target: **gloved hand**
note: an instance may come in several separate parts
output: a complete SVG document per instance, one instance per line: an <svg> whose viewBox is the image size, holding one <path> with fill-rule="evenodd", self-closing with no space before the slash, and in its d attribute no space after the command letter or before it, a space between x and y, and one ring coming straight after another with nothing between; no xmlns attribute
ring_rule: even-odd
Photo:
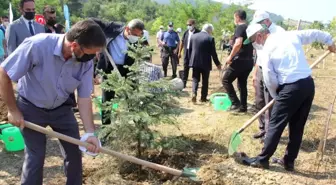
<svg viewBox="0 0 336 185"><path fill-rule="evenodd" d="M94 153L87 151L87 149L85 147L81 146L79 146L79 149L86 154L94 157L98 155L98 153ZM94 133L86 133L81 137L80 141L85 142L86 142L88 138L93 136L94 137L95 137ZM101 143L99 139L97 137L97 139L99 142L99 147L101 147Z"/></svg>

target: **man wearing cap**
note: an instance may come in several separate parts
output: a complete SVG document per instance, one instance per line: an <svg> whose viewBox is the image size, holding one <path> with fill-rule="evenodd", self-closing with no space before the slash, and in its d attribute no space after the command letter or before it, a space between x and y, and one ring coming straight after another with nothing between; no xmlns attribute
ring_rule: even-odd
<svg viewBox="0 0 336 185"><path fill-rule="evenodd" d="M246 33L247 26L246 17L246 12L243 10L237 10L234 14L234 22L236 26L236 29L234 34L232 51L226 60L226 69L225 74L222 81L223 85L227 92L232 103L231 110L235 110L239 112L247 112L247 80L250 73L253 68L254 63L253 60L253 48L252 44L243 45L243 40L247 38ZM240 92L240 100L237 96L234 88L232 83L237 79L238 88Z"/></svg>
<svg viewBox="0 0 336 185"><path fill-rule="evenodd" d="M161 29L157 32L156 36L157 46L159 48L161 48L162 44L161 39L162 35L164 32L164 26L161 25L159 29Z"/></svg>
<svg viewBox="0 0 336 185"><path fill-rule="evenodd" d="M194 19L189 19L187 22L187 29L184 33L179 47L179 52L178 57L181 58L183 49L184 51L184 73L183 77L184 87L186 87L187 82L189 74L189 68L190 70L189 64L190 56L187 54L189 54L190 40L190 39L192 35L200 32L200 30L196 28L196 20Z"/></svg>
<svg viewBox="0 0 336 185"><path fill-rule="evenodd" d="M178 53L177 46L179 45L180 41L178 34L174 31L173 22L169 22L168 27L168 31L163 33L161 37L162 45L163 43L162 54L162 64L164 73L164 77L167 77L167 71L169 62L169 58L171 59L172 71L172 78L176 78L177 65Z"/></svg>
<svg viewBox="0 0 336 185"><path fill-rule="evenodd" d="M260 48L254 48L256 49L257 57L255 65L255 67L253 75L253 85L255 89L256 93L255 94L255 100L256 108L258 111L262 109L265 105L271 101L272 99L266 87L265 88L262 72L262 57L258 57L262 51ZM254 15L253 21L251 22L255 23L262 24L266 25L270 33L270 34L279 32L283 32L285 31L282 27L278 26L270 20L269 14L265 11L259 10L257 10ZM252 137L256 138L254 139L263 138L267 130L268 126L271 109L271 108L264 113L258 118L260 132L256 134Z"/></svg>
<svg viewBox="0 0 336 185"><path fill-rule="evenodd" d="M246 44L252 42L255 47L262 49L261 58L262 56L262 71L265 85L273 98L275 99L270 119L268 130L265 137L264 146L261 153L256 157L242 159L245 164L261 168L269 168L269 159L274 153L276 149L283 131L288 123L289 131L289 140L284 157L281 162L286 170L290 171L294 171L294 162L298 155L305 126L314 97L315 91L314 81L311 76L312 72L305 57L302 45L310 44L314 42L318 42L328 45L330 51L335 52L335 45L330 34L319 30L308 30L281 32L270 34L268 28L259 24L253 24L248 27L247 32L248 39L243 43Z"/></svg>

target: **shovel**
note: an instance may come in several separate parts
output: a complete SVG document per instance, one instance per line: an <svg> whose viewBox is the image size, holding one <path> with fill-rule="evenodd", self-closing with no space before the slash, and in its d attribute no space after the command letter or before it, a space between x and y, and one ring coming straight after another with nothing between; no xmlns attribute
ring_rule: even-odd
<svg viewBox="0 0 336 185"><path fill-rule="evenodd" d="M106 149L100 146L99 151L99 152L123 159L124 160L140 165L146 167L160 171L164 171L164 172L180 177L187 177L194 181L200 181L197 177L196 173L199 171L199 168L184 168L182 171L154 163L143 160L114 151ZM80 141L80 140L55 132L27 121L25 121L25 127L29 128L36 131L65 141L76 145L86 147L90 145L89 143Z"/></svg>
<svg viewBox="0 0 336 185"><path fill-rule="evenodd" d="M267 110L274 104L275 100L274 99L270 102L264 107L256 114L243 125L238 131L234 131L231 136L230 138L228 150L228 154L231 156L236 152L239 146L242 142L241 133L248 127ZM328 51L327 51L309 67L312 68L313 68L319 63L327 56L332 52Z"/></svg>

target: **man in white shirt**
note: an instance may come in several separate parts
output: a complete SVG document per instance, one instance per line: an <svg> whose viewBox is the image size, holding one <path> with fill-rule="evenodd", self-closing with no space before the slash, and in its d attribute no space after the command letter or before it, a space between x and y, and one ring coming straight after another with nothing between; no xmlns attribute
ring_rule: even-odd
<svg viewBox="0 0 336 185"><path fill-rule="evenodd" d="M255 48L256 50L257 55L257 59L255 64L253 76L253 85L255 89L255 102L256 108L258 111L262 109L265 105L271 101L272 99L266 87L265 88L262 72L262 62L263 62L261 57L258 57L262 51L259 49ZM285 31L282 27L278 26L270 20L270 18L269 14L265 11L261 10L257 10L254 15L253 20L252 22L255 23L259 24L263 24L267 26L270 33L284 32ZM263 138L267 130L270 116L271 108L268 110L260 116L258 120L259 122L259 126L260 132L255 134L253 137L256 139Z"/></svg>
<svg viewBox="0 0 336 185"><path fill-rule="evenodd" d="M162 35L164 32L164 26L162 25L161 24L160 29L157 33L156 37L157 43L158 48L161 48L162 44L161 39Z"/></svg>
<svg viewBox="0 0 336 185"><path fill-rule="evenodd" d="M292 31L270 34L268 28L259 24L251 24L246 31L248 38L243 44L252 42L257 48L262 48L263 51L261 56L263 61L262 70L265 84L271 95L275 100L271 116L262 151L257 157L250 158L246 158L242 161L249 166L269 169L269 159L275 152L283 131L288 123L289 129L289 140L284 157L281 161L286 171L294 171L294 162L298 155L302 139L305 124L309 114L312 103L314 98L315 90L314 82L311 76L312 72L306 59L302 45L310 44L314 42L318 42L328 45L330 51L335 52L335 45L330 34L319 30L312 30Z"/></svg>

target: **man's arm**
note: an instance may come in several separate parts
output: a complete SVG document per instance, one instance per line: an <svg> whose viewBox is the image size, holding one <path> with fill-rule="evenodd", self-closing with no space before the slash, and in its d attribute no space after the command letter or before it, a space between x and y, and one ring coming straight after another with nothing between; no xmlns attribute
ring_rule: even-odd
<svg viewBox="0 0 336 185"><path fill-rule="evenodd" d="M95 130L93 120L92 103L90 95L93 87L92 82L93 67L93 63L91 61L91 65L89 69L85 72L84 76L83 76L80 84L77 89L78 91L78 105L80 116L84 126L85 132L89 133L93 133Z"/></svg>
<svg viewBox="0 0 336 185"><path fill-rule="evenodd" d="M311 30L307 30L293 31L298 37L301 41L302 44L305 45L310 44L314 42L318 42L330 46L333 44L332 36L329 33L322 31L314 29L309 29Z"/></svg>
<svg viewBox="0 0 336 185"><path fill-rule="evenodd" d="M7 47L8 55L9 55L14 52L14 51L17 47L16 42L17 44L16 35L15 28L15 24L10 24L7 29L6 32L5 36L7 43Z"/></svg>
<svg viewBox="0 0 336 185"><path fill-rule="evenodd" d="M263 62L262 71L263 76L264 80L264 82L269 92L273 99L274 98L275 98L277 94L276 91L279 85L277 78L277 75L274 70L274 66L273 66L272 62L269 57L268 54L264 53L258 57L262 57Z"/></svg>
<svg viewBox="0 0 336 185"><path fill-rule="evenodd" d="M221 64L218 58L218 56L216 50L215 40L216 39L212 38L211 55L213 60L216 65L216 66L220 66Z"/></svg>
<svg viewBox="0 0 336 185"><path fill-rule="evenodd" d="M186 36L187 30L183 35L181 42L180 40L179 53L179 58L182 56L182 52L184 48L184 41Z"/></svg>
<svg viewBox="0 0 336 185"><path fill-rule="evenodd" d="M11 81L17 81L26 74L31 67L33 61L36 61L34 57L34 51L32 51L33 45L31 41L26 39L11 55L10 54L2 64L1 62L0 73L0 95L2 99L8 107L8 116L9 122L17 126L24 127L24 122L23 117L21 113L16 104L12 83Z"/></svg>
<svg viewBox="0 0 336 185"><path fill-rule="evenodd" d="M237 39L236 37L235 43L232 48L232 50L229 56L231 58L232 58L238 53L242 46L243 42L243 37L238 37Z"/></svg>

